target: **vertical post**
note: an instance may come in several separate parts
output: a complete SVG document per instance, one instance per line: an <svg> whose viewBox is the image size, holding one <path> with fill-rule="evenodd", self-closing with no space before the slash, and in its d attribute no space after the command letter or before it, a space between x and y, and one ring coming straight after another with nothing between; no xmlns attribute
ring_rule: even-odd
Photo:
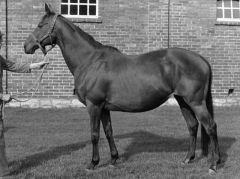
<svg viewBox="0 0 240 179"><path fill-rule="evenodd" d="M0 111L1 109L0 116L0 178L1 178L6 175L9 174L8 164L6 155L6 151L4 135L4 120L3 122L4 114L4 105L5 105L3 101L2 101L0 105Z"/></svg>
<svg viewBox="0 0 240 179"><path fill-rule="evenodd" d="M4 135L4 105L5 105L3 101L1 99L0 104L0 177L2 177L8 175L10 171L9 171L7 159L6 155L6 151ZM8 57L8 47L7 49L8 41L8 16L8 6L7 2L8 0L5 1L6 7L6 60ZM7 86L6 87L6 93L7 91ZM7 85L7 81L6 80L6 85ZM7 75L6 78L7 80ZM1 83L0 85L2 85Z"/></svg>
<svg viewBox="0 0 240 179"><path fill-rule="evenodd" d="M170 0L168 0L168 49L170 46L170 13L171 9Z"/></svg>
<svg viewBox="0 0 240 179"><path fill-rule="evenodd" d="M6 14L5 16L6 20L6 34L5 39L6 37L5 41L6 55L6 60L8 60L8 0L5 1L6 8L5 6ZM7 69L5 73L6 73L6 84L5 89L7 95L8 93L8 74Z"/></svg>

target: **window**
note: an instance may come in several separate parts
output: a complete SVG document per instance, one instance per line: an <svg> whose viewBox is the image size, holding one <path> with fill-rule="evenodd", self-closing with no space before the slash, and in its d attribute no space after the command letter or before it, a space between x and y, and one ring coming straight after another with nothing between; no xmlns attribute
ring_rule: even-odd
<svg viewBox="0 0 240 179"><path fill-rule="evenodd" d="M217 0L217 21L235 21L240 22L240 1L238 0Z"/></svg>
<svg viewBox="0 0 240 179"><path fill-rule="evenodd" d="M61 14L65 16L65 17L74 18L98 18L98 0L61 0Z"/></svg>

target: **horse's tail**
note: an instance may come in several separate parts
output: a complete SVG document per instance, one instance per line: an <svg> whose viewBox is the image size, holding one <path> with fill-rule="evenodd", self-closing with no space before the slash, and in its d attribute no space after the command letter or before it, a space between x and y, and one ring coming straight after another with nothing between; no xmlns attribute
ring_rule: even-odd
<svg viewBox="0 0 240 179"><path fill-rule="evenodd" d="M212 118L213 121L214 117L214 111L212 95L211 89L212 85L212 73L211 68L209 65L210 69L210 74L209 78L208 89L207 93L206 102L207 108L209 113ZM210 140L210 138L206 131L206 130L203 126L202 124L201 127L201 140L202 154L203 156L207 156L208 155L208 151Z"/></svg>
<svg viewBox="0 0 240 179"><path fill-rule="evenodd" d="M212 87L212 71L211 71L210 72L209 80L208 89L206 101L208 110L212 118L213 120L214 118L214 111L213 102L211 89ZM210 67L210 71L211 69Z"/></svg>

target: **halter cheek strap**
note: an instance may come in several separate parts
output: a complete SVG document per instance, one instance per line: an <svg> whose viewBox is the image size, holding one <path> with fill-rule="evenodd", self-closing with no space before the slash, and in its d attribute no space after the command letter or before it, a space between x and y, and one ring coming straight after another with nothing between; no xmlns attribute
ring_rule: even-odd
<svg viewBox="0 0 240 179"><path fill-rule="evenodd" d="M47 53L46 49L42 46L38 40L32 32L31 35L33 38L35 42L41 50L45 56Z"/></svg>
<svg viewBox="0 0 240 179"><path fill-rule="evenodd" d="M39 41L33 33L31 33L31 34L34 40L44 54L45 56L49 50L50 51L53 47L54 48L56 44L53 44L53 43L52 39L51 34L54 28L56 21L56 20L59 15L60 14L55 14L52 20L52 22L47 34L46 34L42 37L41 38ZM48 50L46 50L41 44L41 42L47 38L48 37L49 37L51 42L51 46L53 46Z"/></svg>

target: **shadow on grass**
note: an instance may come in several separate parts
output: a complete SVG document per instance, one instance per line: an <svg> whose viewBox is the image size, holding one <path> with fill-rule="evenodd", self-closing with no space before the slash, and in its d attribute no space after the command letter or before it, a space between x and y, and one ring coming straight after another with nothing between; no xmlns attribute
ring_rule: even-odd
<svg viewBox="0 0 240 179"><path fill-rule="evenodd" d="M58 158L64 155L68 155L75 151L79 150L83 148L91 143L90 141L84 141L86 142L81 142L67 145L55 147L49 150L31 155L19 160L10 162L9 166L12 168L12 171L10 175L16 175L25 171L30 168L38 166L47 161Z"/></svg>
<svg viewBox="0 0 240 179"><path fill-rule="evenodd" d="M149 132L143 131L137 131L135 132L116 136L115 138L118 139L132 138L133 140L129 146L125 149L125 153L122 156L124 160L128 160L129 158L130 157L136 154L144 152L186 152L187 154L189 144L188 143L189 139L187 138L177 138L162 136L157 135ZM232 144L236 142L236 139L232 137L227 137L219 136L218 138L220 147L221 157L221 162L220 167L223 167L228 157L227 151L232 145ZM197 149L200 149L200 142L199 138L197 144Z"/></svg>
<svg viewBox="0 0 240 179"><path fill-rule="evenodd" d="M143 131L137 131L135 132L129 133L115 136L115 139L121 139L132 138L133 140L129 146L125 150L125 152L122 157L127 160L133 155L144 152L187 152L188 146L188 138L176 138L160 136L149 132ZM46 151L31 155L17 161L13 161L10 163L10 167L13 168L12 175L16 175L25 171L30 168L35 167L40 165L44 162L60 157L63 155L68 155L75 151L83 148L87 145L91 145L91 141L82 142L61 146L59 146ZM223 166L228 156L227 151L236 140L235 138L227 137L219 137L219 141L222 159L223 164L222 162L221 166ZM198 147L200 146L198 142Z"/></svg>

